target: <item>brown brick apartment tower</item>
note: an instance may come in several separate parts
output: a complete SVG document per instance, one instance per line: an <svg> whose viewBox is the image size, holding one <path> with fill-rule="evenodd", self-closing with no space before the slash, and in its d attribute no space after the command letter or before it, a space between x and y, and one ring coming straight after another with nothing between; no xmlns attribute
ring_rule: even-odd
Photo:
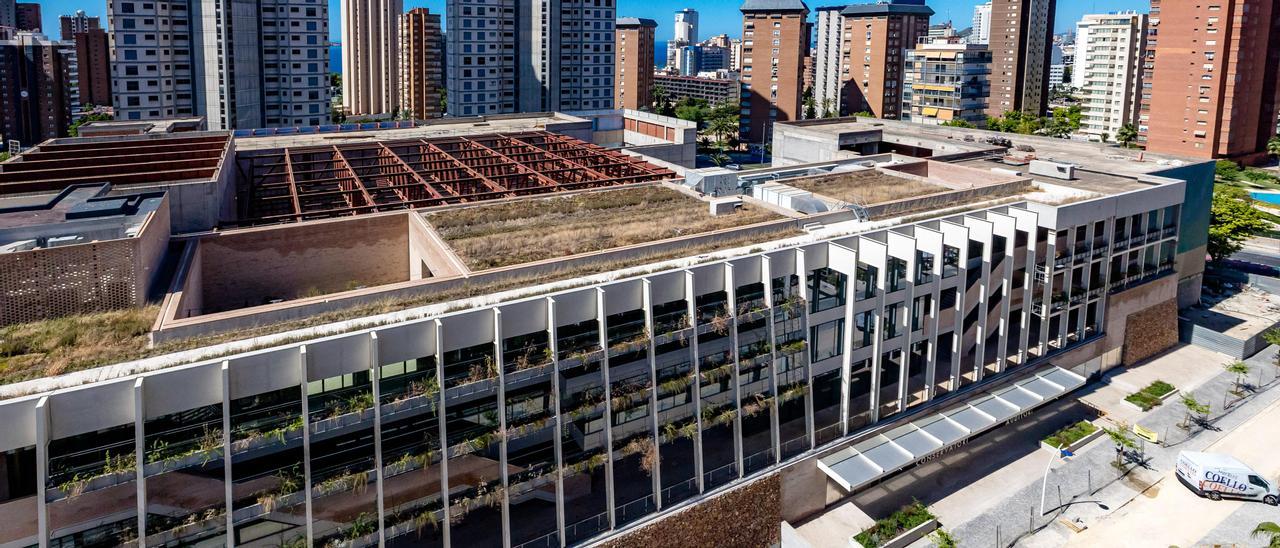
<svg viewBox="0 0 1280 548"><path fill-rule="evenodd" d="M1144 66L1151 87L1144 92L1139 121L1140 141L1149 151L1200 158L1228 158L1249 162L1261 159L1267 139L1275 134L1277 117L1277 74L1280 70L1280 0L1214 0L1191 2L1151 0L1149 44Z"/></svg>
<svg viewBox="0 0 1280 548"><path fill-rule="evenodd" d="M615 68L615 108L635 109L652 104L652 89L654 81L655 53L655 39L654 35L657 24L655 20L630 17L617 18L615 26L616 39L615 44L616 59Z"/></svg>
<svg viewBox="0 0 1280 548"><path fill-rule="evenodd" d="M742 140L753 143L767 142L774 122L797 120L801 118L804 59L808 51L810 27L807 21L808 7L802 0L746 0L740 8L743 14L742 82L744 89L743 107L740 118L740 132Z"/></svg>
<svg viewBox="0 0 1280 548"><path fill-rule="evenodd" d="M991 88L987 116L998 116L1010 110L1018 110L1039 115L1047 111L1048 87L1047 73L1050 62L1056 0L993 0L989 48L992 53Z"/></svg>
<svg viewBox="0 0 1280 548"><path fill-rule="evenodd" d="M929 20L934 12L921 0L901 0L889 3L849 5L842 11L844 40L841 55L842 114L847 115L859 112L869 112L879 118L896 119L900 117L904 71L905 51L912 49L919 39L928 35Z"/></svg>
<svg viewBox="0 0 1280 548"><path fill-rule="evenodd" d="M441 32L440 14L431 14L426 8L415 8L402 15L400 26L401 64L402 77L400 89L401 95L400 106L411 112L415 118L432 118L442 116L441 91L444 87L443 72L443 38Z"/></svg>
<svg viewBox="0 0 1280 548"><path fill-rule="evenodd" d="M111 106L111 101L109 42L106 32L100 25L99 17L87 17L83 11L79 11L73 16L60 16L61 40L75 43L79 88L79 101L83 105Z"/></svg>

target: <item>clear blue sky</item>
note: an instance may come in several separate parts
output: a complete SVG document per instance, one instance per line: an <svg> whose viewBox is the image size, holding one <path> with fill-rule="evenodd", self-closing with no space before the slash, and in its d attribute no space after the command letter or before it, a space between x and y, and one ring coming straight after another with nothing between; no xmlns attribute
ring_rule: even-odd
<svg viewBox="0 0 1280 548"><path fill-rule="evenodd" d="M742 0L618 0L618 15L652 18L658 22L657 39L663 42L672 36L672 19L674 11L686 7L693 7L700 12L700 35L704 37L726 33L735 37L741 33L741 19L738 10ZM1134 9L1145 12L1149 9L1149 0L1058 0L1057 31L1062 32L1074 26L1074 22L1084 13ZM57 37L59 15L72 13L79 8L91 15L105 16L106 0L40 0L46 34ZM934 23L952 20L959 29L969 26L976 0L929 0L928 4L935 10ZM443 15L445 0L405 0L405 8L424 7ZM331 36L336 42L341 34L338 22L339 9L336 1L330 1ZM857 0L838 1L808 2L811 9L819 6L861 2Z"/></svg>

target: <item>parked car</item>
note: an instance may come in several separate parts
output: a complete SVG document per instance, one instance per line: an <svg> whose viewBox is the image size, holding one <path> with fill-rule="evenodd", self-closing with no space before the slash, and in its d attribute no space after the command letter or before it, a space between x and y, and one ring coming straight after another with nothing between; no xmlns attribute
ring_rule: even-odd
<svg viewBox="0 0 1280 548"><path fill-rule="evenodd" d="M1181 451L1177 459L1175 474L1178 480L1198 495L1216 501L1226 497L1250 500L1257 500L1273 506L1280 504L1280 488L1265 479L1257 472L1233 457L1224 454Z"/></svg>

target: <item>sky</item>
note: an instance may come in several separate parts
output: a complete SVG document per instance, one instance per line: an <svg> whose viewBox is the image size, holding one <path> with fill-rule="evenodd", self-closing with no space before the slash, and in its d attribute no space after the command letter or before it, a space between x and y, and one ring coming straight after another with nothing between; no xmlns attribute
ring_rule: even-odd
<svg viewBox="0 0 1280 548"><path fill-rule="evenodd" d="M617 0L618 16L628 16L650 18L658 22L656 40L664 42L672 37L673 12L686 7L693 7L699 11L699 29L700 39L724 33L737 38L741 31L740 0ZM1149 0L1059 0L1056 21L1056 32L1063 32L1074 27L1074 23L1084 14L1121 10L1136 10L1144 12L1149 11ZM58 17L82 9L90 15L105 16L106 0L40 0L46 34L58 38ZM935 10L934 23L952 20L956 28L965 28L971 24L973 6L979 2L975 0L929 0L927 4ZM434 13L444 13L445 0L405 0L404 5L406 10L416 7L425 7ZM330 0L330 34L335 43L340 37L338 1ZM858 3L865 0L827 1L817 2L810 0L808 4L811 10L819 6Z"/></svg>

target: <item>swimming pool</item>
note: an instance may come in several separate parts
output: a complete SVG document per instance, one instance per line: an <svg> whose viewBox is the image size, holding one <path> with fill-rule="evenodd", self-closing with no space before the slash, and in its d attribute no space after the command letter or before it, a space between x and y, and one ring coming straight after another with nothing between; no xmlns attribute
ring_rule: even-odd
<svg viewBox="0 0 1280 548"><path fill-rule="evenodd" d="M1253 199L1267 203L1280 205L1280 192L1265 192L1251 191L1250 195Z"/></svg>

